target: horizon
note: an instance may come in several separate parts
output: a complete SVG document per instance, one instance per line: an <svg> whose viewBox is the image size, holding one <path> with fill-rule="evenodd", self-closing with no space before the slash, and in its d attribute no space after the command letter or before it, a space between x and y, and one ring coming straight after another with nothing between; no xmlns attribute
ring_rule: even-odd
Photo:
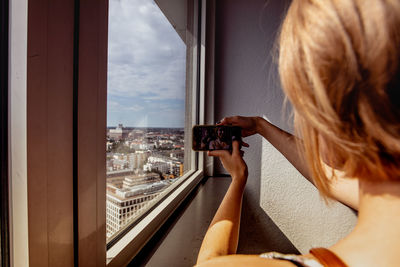
<svg viewBox="0 0 400 267"><path fill-rule="evenodd" d="M172 127L156 126L124 126L123 124L123 128L142 128L146 129L151 128L170 129L183 129L186 127ZM110 128L117 128L117 126L111 126L113 125L109 126L109 125L105 127Z"/></svg>

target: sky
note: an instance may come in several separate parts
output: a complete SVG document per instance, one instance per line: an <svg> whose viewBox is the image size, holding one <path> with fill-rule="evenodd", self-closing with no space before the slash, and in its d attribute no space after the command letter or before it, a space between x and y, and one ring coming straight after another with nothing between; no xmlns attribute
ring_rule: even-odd
<svg viewBox="0 0 400 267"><path fill-rule="evenodd" d="M183 127L185 111L185 82L186 46L153 0L110 0L109 5L108 80L107 126L115 126L121 122L124 126L141 127Z"/></svg>

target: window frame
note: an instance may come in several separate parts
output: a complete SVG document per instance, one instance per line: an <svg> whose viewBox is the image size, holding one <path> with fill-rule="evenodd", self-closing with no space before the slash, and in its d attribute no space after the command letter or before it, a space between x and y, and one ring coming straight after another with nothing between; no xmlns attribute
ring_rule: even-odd
<svg viewBox="0 0 400 267"><path fill-rule="evenodd" d="M18 0L10 2L10 13L9 114L9 125L10 235L10 261L15 265L52 266L56 264L62 266L106 266L106 159L104 145L106 141L107 33L108 25L108 0L67 0L63 1L43 0ZM113 259L108 262L110 267L128 263L202 179L205 173L205 165L210 166L203 152L193 153L191 170L181 178L181 185L176 188L122 239L126 240L135 234L135 238L112 246ZM199 16L197 22L201 32L197 38L197 47L193 57L193 82L198 90L192 94L192 124L214 123L206 118L205 99L213 99L212 93L204 91L212 82L206 82L206 59L205 39L206 35L206 3L214 3L209 0L195 0ZM141 227L142 231L135 231Z"/></svg>
<svg viewBox="0 0 400 267"><path fill-rule="evenodd" d="M187 82L186 80L185 107L185 114L190 114L190 116L185 117L185 139L191 140L192 128L193 124L198 124L198 119L204 117L200 110L201 107L199 99L199 88L204 88L201 84L201 79L198 75L199 66L198 51L200 39L196 33L193 37L186 40L187 44L186 59L186 71L191 73L186 73ZM174 190L181 186L186 179L187 179L199 169L197 165L199 156L191 148L191 142L185 142L185 166L188 160L190 167L182 177L160 193L156 202L152 203L137 216L132 222L121 229L107 242L107 251L118 242L124 234L128 233L137 224L148 215L162 202L171 194L172 194ZM188 19L190 18L193 24L198 24L199 18L199 1L184 0L191 3L187 3L187 8L186 8ZM172 25L176 31L182 31L182 25L176 26ZM166 12L168 14L172 10L163 10L164 6L159 6L162 12ZM197 31L199 29L198 25L190 25ZM175 2L173 6L183 1L179 0ZM156 1L157 4L161 4L160 1ZM190 27L185 24L185 28ZM200 169L202 169L202 165L200 163Z"/></svg>
<svg viewBox="0 0 400 267"><path fill-rule="evenodd" d="M27 80L27 59L26 55L27 49L27 0L9 1L9 31L8 36L9 40L8 69L8 148L9 214L9 260L10 266L28 266L29 262L28 216L27 159L27 88L26 84Z"/></svg>
<svg viewBox="0 0 400 267"><path fill-rule="evenodd" d="M8 166L9 162L8 155L8 127L9 129L8 120L9 122L8 115L9 111L8 109L9 83L8 85L9 78L8 74L9 50L8 46L9 44L9 0L5 0L0 3L0 15L1 21L0 26L1 30L0 37L0 58L2 59L0 63L0 98L1 116L0 121L1 125L0 142L0 184L1 204L0 213L1 211L0 233L1 237L0 244L0 266L10 266L10 255L9 246L10 242L9 231L9 193Z"/></svg>

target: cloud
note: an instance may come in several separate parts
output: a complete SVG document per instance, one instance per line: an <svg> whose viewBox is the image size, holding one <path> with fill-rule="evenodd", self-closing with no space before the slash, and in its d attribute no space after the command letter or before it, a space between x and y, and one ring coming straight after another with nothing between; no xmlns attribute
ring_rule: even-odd
<svg viewBox="0 0 400 267"><path fill-rule="evenodd" d="M134 105L132 106L127 108L127 110L134 111L140 111L144 109L144 107L139 105Z"/></svg>
<svg viewBox="0 0 400 267"><path fill-rule="evenodd" d="M115 101L108 100L107 106L107 110L110 111L118 111L122 109L123 108L119 102Z"/></svg>
<svg viewBox="0 0 400 267"><path fill-rule="evenodd" d="M141 97L148 100L167 99L179 99L184 100L185 94L186 50L186 46L154 2L147 0L111 0L109 10L109 41L108 84L108 94L114 96Z"/></svg>
<svg viewBox="0 0 400 267"><path fill-rule="evenodd" d="M128 101L124 101L112 100L109 99L107 104L108 110L109 111L119 112L134 111L140 111L145 109L145 107L139 104L131 104L128 98ZM122 103L125 102L127 103Z"/></svg>

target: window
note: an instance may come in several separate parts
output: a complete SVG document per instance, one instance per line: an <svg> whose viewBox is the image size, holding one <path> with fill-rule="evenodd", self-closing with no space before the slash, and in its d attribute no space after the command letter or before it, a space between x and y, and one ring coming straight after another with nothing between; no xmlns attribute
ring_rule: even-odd
<svg viewBox="0 0 400 267"><path fill-rule="evenodd" d="M154 1L142 0L109 0L108 62L107 149L106 175L107 179L107 201L113 200L122 217L117 217L119 228L107 230L107 242L115 239L122 230L134 222L160 200L166 191L190 169L190 149L185 150L185 121L190 121L191 113L185 113L185 97L192 89L190 85L186 89L186 59L187 53L185 24L175 28ZM124 207L130 206L132 201L141 203L132 206L137 212L130 214ZM188 20L185 8L181 7L179 17L184 21ZM111 225L113 219L107 219L107 225ZM112 211L108 213L112 218Z"/></svg>
<svg viewBox="0 0 400 267"><path fill-rule="evenodd" d="M31 1L21 0L11 4L10 29L10 134L10 177L12 214L11 253L15 265L52 266L61 262L67 266L103 266L106 260L109 266L123 266L134 256L200 180L203 174L203 154L191 153L191 128L194 123L204 123L204 53L199 50L203 38L205 1L189 0L157 0L151 5L163 11L159 15L174 26L182 43L184 58L182 77L184 96L175 95L181 102L172 103L180 112L166 115L181 116L181 124L170 125L167 132L160 131L151 133L150 129L166 125L136 124L118 118L109 126L123 133L127 127L148 126L142 129L130 129L131 140L110 140L107 148L107 31L108 0L67 1ZM139 195L122 192L130 199L123 201L115 194L107 194L107 188L116 191L124 186L143 192ZM178 150L179 146L184 146L183 153L170 153L159 158L146 150L156 150L160 152ZM149 162L149 176L135 171ZM134 140L140 140L140 136L147 139L142 148L135 147ZM107 155L106 150L118 149L112 146L118 146L124 153ZM111 168L107 178L107 160L113 161ZM130 168L131 172L121 180L120 174ZM141 108L132 103L131 110L138 112ZM124 99L113 99L110 95L109 100L117 102ZM107 231L111 233L107 244ZM154 147L147 147L151 140ZM157 96L149 94L149 100ZM154 187L140 187L150 184Z"/></svg>
<svg viewBox="0 0 400 267"><path fill-rule="evenodd" d="M202 174L202 158L191 150L191 130L193 125L200 122L202 118L199 99L201 88L199 81L200 59L199 48L200 36L197 32L199 28L200 10L198 1L120 1L110 0L109 7L108 87L107 142L107 203L114 203L120 217L113 217L113 210L107 209L107 261L111 267L126 263L117 258L124 246L136 253L150 233L159 227L160 222L168 216Z"/></svg>

